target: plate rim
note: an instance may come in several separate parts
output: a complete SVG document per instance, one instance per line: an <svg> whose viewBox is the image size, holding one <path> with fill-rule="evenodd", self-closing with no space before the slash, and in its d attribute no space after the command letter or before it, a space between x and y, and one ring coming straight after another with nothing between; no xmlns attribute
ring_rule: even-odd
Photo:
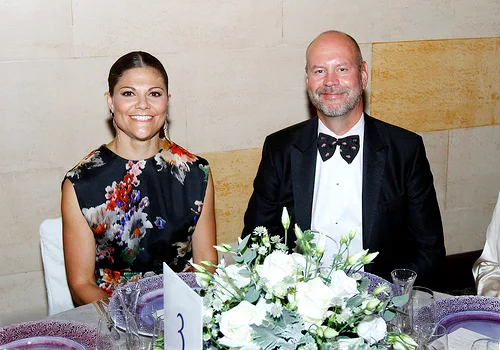
<svg viewBox="0 0 500 350"><path fill-rule="evenodd" d="M45 339L49 340L50 339L61 340L61 342L66 342L73 343L75 344L77 349L80 349L85 350L86 348L84 345L72 339L60 336L43 336L39 335L41 336L35 336L24 338L18 339L11 342L0 345L0 349L9 349L8 345L18 345L25 342L29 341L31 339ZM38 345L41 343L38 343L34 345ZM11 349L16 349L15 347ZM30 345L28 344L23 344L26 345ZM29 346L28 348L25 349L29 349Z"/></svg>
<svg viewBox="0 0 500 350"><path fill-rule="evenodd" d="M95 347L97 332L96 327L90 324L76 321L51 318L46 318L44 319L17 323L0 328L0 350L4 345L23 339L38 336L57 336L72 340L86 348L90 348ZM59 328L64 329L69 329L68 333L72 336L49 335L41 334L45 331L48 333L58 330Z"/></svg>

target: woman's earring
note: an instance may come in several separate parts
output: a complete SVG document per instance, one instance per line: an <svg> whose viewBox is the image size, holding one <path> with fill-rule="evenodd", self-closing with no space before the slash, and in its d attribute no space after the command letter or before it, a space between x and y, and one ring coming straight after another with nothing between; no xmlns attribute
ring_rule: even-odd
<svg viewBox="0 0 500 350"><path fill-rule="evenodd" d="M169 139L168 128L168 123L167 118L168 120L168 114L165 119L165 122L163 128L164 134L164 138L168 140Z"/></svg>
<svg viewBox="0 0 500 350"><path fill-rule="evenodd" d="M120 140L119 139L119 134L118 130L119 130L117 125L116 122L114 115L114 114L115 113L111 112L112 121L114 129L115 129L115 133L116 139L119 143Z"/></svg>

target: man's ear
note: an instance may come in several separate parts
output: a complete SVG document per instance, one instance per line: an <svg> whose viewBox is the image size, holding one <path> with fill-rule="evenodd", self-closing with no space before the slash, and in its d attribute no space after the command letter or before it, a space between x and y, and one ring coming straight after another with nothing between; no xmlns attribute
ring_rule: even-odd
<svg viewBox="0 0 500 350"><path fill-rule="evenodd" d="M366 62L364 60L362 63L361 70L362 80L362 84L363 90L366 89L368 82L368 67Z"/></svg>

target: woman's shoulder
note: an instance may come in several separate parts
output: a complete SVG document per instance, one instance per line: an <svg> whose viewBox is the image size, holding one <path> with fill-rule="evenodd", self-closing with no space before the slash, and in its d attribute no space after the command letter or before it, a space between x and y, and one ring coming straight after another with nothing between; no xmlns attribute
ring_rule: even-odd
<svg viewBox="0 0 500 350"><path fill-rule="evenodd" d="M169 140L164 140L163 144L159 153L154 158L156 163L160 168L157 170L167 170L172 174L182 183L184 183L186 177L193 178L193 179L201 177L206 181L208 179L209 169L209 162L204 158L188 151L184 148ZM199 174L199 176L193 176L195 174Z"/></svg>
<svg viewBox="0 0 500 350"><path fill-rule="evenodd" d="M73 181L80 178L84 173L90 171L90 170L99 168L103 166L107 163L106 159L108 155L107 149L105 145L101 145L101 146L93 150L88 154L79 162L72 168L66 173L65 177Z"/></svg>
<svg viewBox="0 0 500 350"><path fill-rule="evenodd" d="M170 140L164 140L162 147L160 151L155 158L159 156L163 158L167 162L171 163L173 165L181 166L184 164L199 164L208 166L208 161L204 158L189 151L183 147Z"/></svg>

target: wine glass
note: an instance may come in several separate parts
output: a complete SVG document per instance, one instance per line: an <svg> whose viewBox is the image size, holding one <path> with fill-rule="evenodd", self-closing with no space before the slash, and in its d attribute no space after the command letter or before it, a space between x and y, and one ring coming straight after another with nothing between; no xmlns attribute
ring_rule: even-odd
<svg viewBox="0 0 500 350"><path fill-rule="evenodd" d="M423 322L416 325L413 329L412 335L414 339L418 344L418 349L429 350L448 350L448 342L447 329L442 325L437 323L429 322Z"/></svg>
<svg viewBox="0 0 500 350"><path fill-rule="evenodd" d="M151 349L154 350L162 350L165 348L164 327L164 315L160 315L156 317L155 322L153 334L152 345Z"/></svg>
<svg viewBox="0 0 500 350"><path fill-rule="evenodd" d="M500 340L493 339L489 338L481 338L474 341L474 342L471 347L471 350L499 350L500 348Z"/></svg>
<svg viewBox="0 0 500 350"><path fill-rule="evenodd" d="M105 318L100 318L98 321L97 333L96 342L96 350L123 350L127 349L126 343L123 337L118 337L113 336L112 331L114 330L116 331L114 327L110 327L109 324Z"/></svg>

